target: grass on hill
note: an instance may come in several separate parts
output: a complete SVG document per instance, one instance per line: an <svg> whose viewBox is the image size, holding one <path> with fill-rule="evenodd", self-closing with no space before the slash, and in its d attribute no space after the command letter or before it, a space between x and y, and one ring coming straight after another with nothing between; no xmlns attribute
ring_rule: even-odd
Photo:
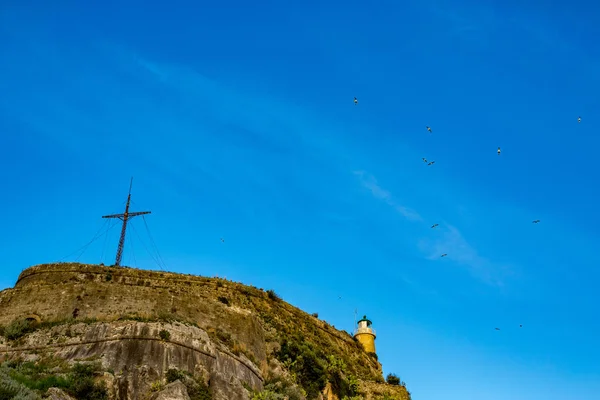
<svg viewBox="0 0 600 400"><path fill-rule="evenodd" d="M97 363L78 363L70 366L63 360L47 357L34 362L19 360L8 361L0 364L0 399L13 399L30 400L39 399L52 387L61 389L76 399L97 400L107 400L109 395L104 382L96 382L95 378L101 374L101 365Z"/></svg>

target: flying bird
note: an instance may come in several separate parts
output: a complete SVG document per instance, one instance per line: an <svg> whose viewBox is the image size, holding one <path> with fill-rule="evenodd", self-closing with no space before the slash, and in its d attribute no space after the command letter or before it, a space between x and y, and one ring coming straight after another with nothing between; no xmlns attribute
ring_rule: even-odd
<svg viewBox="0 0 600 400"><path fill-rule="evenodd" d="M539 218L538 220L535 220L531 222L535 224L536 224L540 222Z"/></svg>
<svg viewBox="0 0 600 400"><path fill-rule="evenodd" d="M426 165L430 166L434 164L435 162L436 161L432 161L430 162Z"/></svg>
<svg viewBox="0 0 600 400"><path fill-rule="evenodd" d="M447 256L447 254L445 253L440 256L443 257Z"/></svg>
<svg viewBox="0 0 600 400"><path fill-rule="evenodd" d="M432 133L432 131L430 127L428 126L426 126L426 130L427 129L429 133Z"/></svg>
<svg viewBox="0 0 600 400"><path fill-rule="evenodd" d="M224 239L222 238L220 238L221 242L225 243L224 242Z"/></svg>
<svg viewBox="0 0 600 400"><path fill-rule="evenodd" d="M426 158L422 158L423 162L427 163L428 162Z"/></svg>
<svg viewBox="0 0 600 400"><path fill-rule="evenodd" d="M578 119L578 123L582 122L581 121L581 117L579 115Z"/></svg>
<svg viewBox="0 0 600 400"><path fill-rule="evenodd" d="M431 228L434 228L440 225L436 223L437 224L432 225Z"/></svg>
<svg viewBox="0 0 600 400"><path fill-rule="evenodd" d="M500 147L498 147L497 152L498 156L499 155L501 154L501 150Z"/></svg>
<svg viewBox="0 0 600 400"><path fill-rule="evenodd" d="M520 324L520 328L522 328L522 326L524 325Z"/></svg>
<svg viewBox="0 0 600 400"><path fill-rule="evenodd" d="M354 97L354 104L357 105L358 103L358 101L356 97Z"/></svg>
<svg viewBox="0 0 600 400"><path fill-rule="evenodd" d="M499 331L500 329L501 328L497 328L496 326L495 330Z"/></svg>

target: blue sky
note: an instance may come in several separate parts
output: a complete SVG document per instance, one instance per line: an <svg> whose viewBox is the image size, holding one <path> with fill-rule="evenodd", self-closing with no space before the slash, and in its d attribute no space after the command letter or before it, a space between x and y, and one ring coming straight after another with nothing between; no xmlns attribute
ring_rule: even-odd
<svg viewBox="0 0 600 400"><path fill-rule="evenodd" d="M133 219L123 264L158 270L146 224L168 270L232 279L279 292L285 300L346 330L352 330L355 310L370 317L378 334L376 345L385 372L397 373L418 400L597 398L600 393L598 294L598 167L595 160L600 124L599 102L600 26L593 24L600 8L579 2L520 5L515 1L443 1L247 2L225 0L212 4L187 1L155 3L104 1L103 6L65 0L54 6L46 2L6 1L0 8L0 207L2 211L0 288L12 287L22 268L63 259L90 240L103 225L101 215L122 212L130 179L133 175L133 210L152 210L150 217ZM112 263L120 229L115 226L83 252L65 260ZM423 164L421 157L437 161L432 167Z"/></svg>

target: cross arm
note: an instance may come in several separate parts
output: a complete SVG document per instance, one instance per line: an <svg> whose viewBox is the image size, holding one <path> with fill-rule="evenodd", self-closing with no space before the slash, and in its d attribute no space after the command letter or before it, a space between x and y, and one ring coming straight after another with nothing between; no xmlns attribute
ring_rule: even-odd
<svg viewBox="0 0 600 400"><path fill-rule="evenodd" d="M134 217L136 216L149 214L152 212L150 211L146 211L142 212L132 212L127 214L129 218L130 217ZM121 219L124 218L125 214L121 214L114 214L110 215L102 216L102 218L117 218Z"/></svg>
<svg viewBox="0 0 600 400"><path fill-rule="evenodd" d="M150 214L152 212L150 211L145 211L143 212L132 212L127 215L130 217L132 217L142 215Z"/></svg>
<svg viewBox="0 0 600 400"><path fill-rule="evenodd" d="M110 215L102 216L102 218L121 218L125 215L123 214L112 214L114 215Z"/></svg>

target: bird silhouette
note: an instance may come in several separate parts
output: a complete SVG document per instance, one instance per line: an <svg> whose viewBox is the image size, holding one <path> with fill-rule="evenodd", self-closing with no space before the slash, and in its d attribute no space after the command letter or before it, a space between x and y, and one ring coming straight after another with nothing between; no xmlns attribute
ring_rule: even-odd
<svg viewBox="0 0 600 400"><path fill-rule="evenodd" d="M432 225L431 228L434 228L440 225L436 223Z"/></svg>
<svg viewBox="0 0 600 400"><path fill-rule="evenodd" d="M497 328L496 326L495 330L499 331L500 329L501 328Z"/></svg>
<svg viewBox="0 0 600 400"><path fill-rule="evenodd" d="M426 128L428 131L428 132L432 133L432 131L430 127L428 126L426 126Z"/></svg>
<svg viewBox="0 0 600 400"><path fill-rule="evenodd" d="M539 218L538 220L535 220L531 222L535 224L536 224L540 222Z"/></svg>
<svg viewBox="0 0 600 400"><path fill-rule="evenodd" d="M578 119L578 123L582 122L581 121L581 117L579 115Z"/></svg>
<svg viewBox="0 0 600 400"><path fill-rule="evenodd" d="M354 104L357 105L358 103L358 101L356 97L354 97Z"/></svg>
<svg viewBox="0 0 600 400"><path fill-rule="evenodd" d="M430 166L434 164L435 162L436 161L432 161L428 163L428 166Z"/></svg>
<svg viewBox="0 0 600 400"><path fill-rule="evenodd" d="M224 239L222 238L220 238L221 242L225 243L224 242Z"/></svg>
<svg viewBox="0 0 600 400"><path fill-rule="evenodd" d="M497 152L498 156L499 155L501 154L501 150L500 147L498 147Z"/></svg>
<svg viewBox="0 0 600 400"><path fill-rule="evenodd" d="M445 257L448 255L445 253L441 255L441 257Z"/></svg>
<svg viewBox="0 0 600 400"><path fill-rule="evenodd" d="M426 164L428 162L426 158L422 158L422 159Z"/></svg>

